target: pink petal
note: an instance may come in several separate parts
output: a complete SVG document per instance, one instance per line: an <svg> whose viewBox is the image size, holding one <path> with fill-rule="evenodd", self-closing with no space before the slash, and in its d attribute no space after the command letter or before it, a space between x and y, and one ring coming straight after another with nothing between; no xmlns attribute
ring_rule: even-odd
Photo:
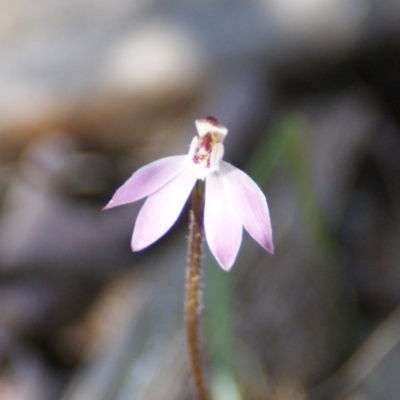
<svg viewBox="0 0 400 400"><path fill-rule="evenodd" d="M232 194L230 190L229 183L221 173L218 171L207 176L206 181L205 208L204 221L206 238L211 251L222 268L227 271L231 268L236 258L241 243L242 235L242 223L232 201Z"/></svg>
<svg viewBox="0 0 400 400"><path fill-rule="evenodd" d="M133 233L131 245L133 251L138 251L150 245L166 233L178 218L195 183L196 177L190 169L185 169L157 191L149 196L140 211L137 218Z"/></svg>
<svg viewBox="0 0 400 400"><path fill-rule="evenodd" d="M272 230L267 202L264 194L258 186L246 173L223 161L220 164L220 173L224 174L224 178L229 181L230 188L234 194L234 201L241 218L244 227L248 232L264 249L273 254L274 250L272 236Z"/></svg>
<svg viewBox="0 0 400 400"><path fill-rule="evenodd" d="M135 172L116 192L108 204L104 208L104 210L136 201L141 199L155 192L185 169L186 165L187 155L183 156L174 156L160 159L142 167Z"/></svg>

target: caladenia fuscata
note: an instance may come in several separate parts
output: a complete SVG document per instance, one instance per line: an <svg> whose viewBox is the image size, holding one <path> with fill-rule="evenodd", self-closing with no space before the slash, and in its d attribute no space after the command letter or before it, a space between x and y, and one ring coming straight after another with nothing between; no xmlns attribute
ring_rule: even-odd
<svg viewBox="0 0 400 400"><path fill-rule="evenodd" d="M204 400L208 398L204 377L199 336L200 323L199 319L200 301L202 248L204 235L211 251L220 266L226 271L230 270L236 258L241 244L243 227L267 252L273 253L272 230L267 202L263 193L255 182L245 173L223 160L224 150L223 142L228 132L215 117L206 117L195 121L198 133L192 140L188 154L163 158L138 169L117 191L104 209L108 209L147 198L137 217L131 241L132 251L139 251L153 243L166 233L178 218L190 195L191 201L189 224L189 249L186 292L186 323L189 352L195 384L199 399Z"/></svg>

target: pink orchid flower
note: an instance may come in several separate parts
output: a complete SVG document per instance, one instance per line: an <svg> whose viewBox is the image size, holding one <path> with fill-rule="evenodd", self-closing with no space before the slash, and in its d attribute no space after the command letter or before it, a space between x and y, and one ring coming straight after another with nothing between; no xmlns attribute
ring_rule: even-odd
<svg viewBox="0 0 400 400"><path fill-rule="evenodd" d="M268 252L273 253L272 231L268 206L265 196L255 182L247 175L222 159L224 151L223 141L228 132L213 116L195 120L198 134L192 141L188 155L172 156L155 161L137 170L117 191L104 209L108 209L147 198L137 217L131 243L133 251L138 251L150 245L166 233L178 218L197 180L205 180L205 193L204 226L206 239L212 253L222 268L227 271L232 267L238 253L242 238L242 226Z"/></svg>

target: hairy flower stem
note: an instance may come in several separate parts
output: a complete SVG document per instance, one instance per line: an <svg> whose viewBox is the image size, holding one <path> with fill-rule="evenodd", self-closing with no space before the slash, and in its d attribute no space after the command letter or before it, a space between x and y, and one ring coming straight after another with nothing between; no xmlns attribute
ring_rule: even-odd
<svg viewBox="0 0 400 400"><path fill-rule="evenodd" d="M189 256L187 273L186 296L186 321L187 339L193 377L199 400L208 400L207 392L205 387L199 335L200 321L201 283L201 259L202 253L203 231L204 197L204 181L198 180L195 186L192 194L189 227Z"/></svg>

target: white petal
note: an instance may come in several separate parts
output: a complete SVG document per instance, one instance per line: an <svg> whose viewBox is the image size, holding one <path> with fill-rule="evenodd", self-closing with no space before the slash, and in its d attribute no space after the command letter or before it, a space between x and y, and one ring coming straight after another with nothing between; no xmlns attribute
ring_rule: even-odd
<svg viewBox="0 0 400 400"><path fill-rule="evenodd" d="M232 194L229 187L229 183L222 174L218 171L206 177L205 211L204 220L206 239L211 251L223 269L227 271L231 268L236 258L241 243L242 235L242 225L239 214L236 212L232 198Z"/></svg>
<svg viewBox="0 0 400 400"><path fill-rule="evenodd" d="M138 251L150 245L166 233L178 218L187 200L196 181L196 178L190 169L186 169L173 179L168 182L157 191L148 197L138 215L135 225L131 243L133 251Z"/></svg>
<svg viewBox="0 0 400 400"><path fill-rule="evenodd" d="M220 170L225 179L229 181L229 185L234 197L232 199L235 203L244 227L255 240L270 253L274 252L272 236L272 230L267 202L264 194L255 182L246 174L225 161L221 161L220 166Z"/></svg>
<svg viewBox="0 0 400 400"><path fill-rule="evenodd" d="M223 142L224 139L228 132L227 128L221 125L218 120L214 117L206 117L201 119L197 119L195 122L196 128L200 138L210 132L216 135L218 142Z"/></svg>
<svg viewBox="0 0 400 400"><path fill-rule="evenodd" d="M189 149L188 157L191 161L193 157L198 143L198 139L195 135L192 140Z"/></svg>
<svg viewBox="0 0 400 400"><path fill-rule="evenodd" d="M187 167L187 155L183 156L176 156L164 158L153 162L138 169L116 192L104 209L108 209L139 200L155 192L175 177Z"/></svg>
<svg viewBox="0 0 400 400"><path fill-rule="evenodd" d="M211 171L215 171L219 170L219 164L223 157L224 151L224 145L221 143L216 143L213 148L211 153L210 160L210 167Z"/></svg>

